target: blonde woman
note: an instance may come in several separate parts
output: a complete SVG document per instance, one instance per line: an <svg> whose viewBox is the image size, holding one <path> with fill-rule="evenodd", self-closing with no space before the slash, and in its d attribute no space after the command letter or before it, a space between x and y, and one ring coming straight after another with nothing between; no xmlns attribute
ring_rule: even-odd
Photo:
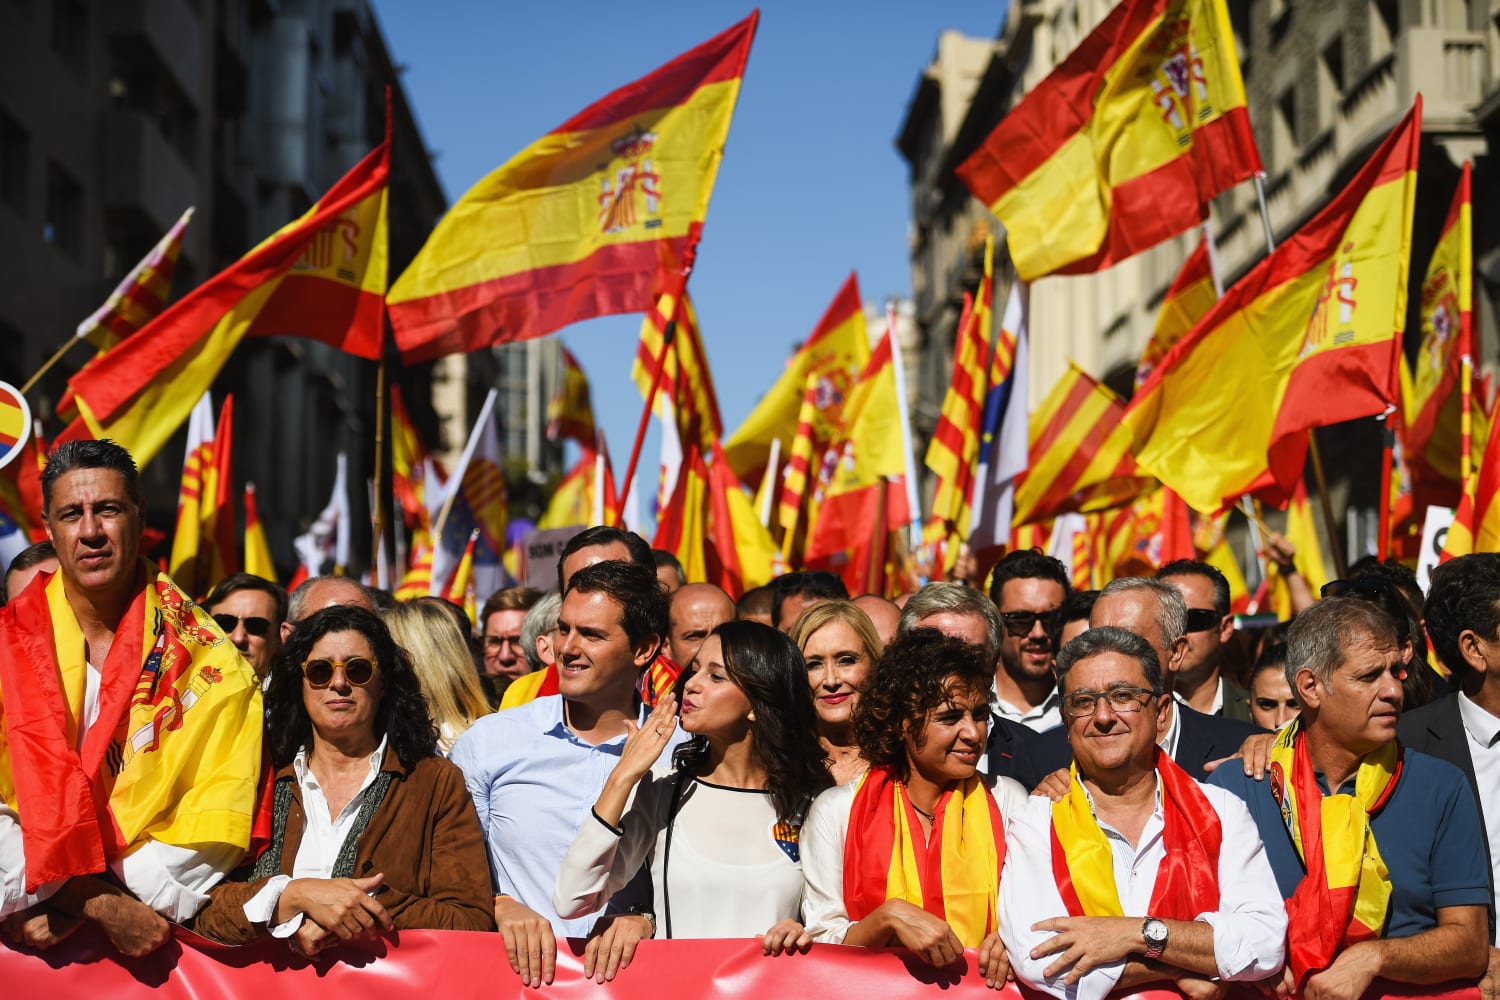
<svg viewBox="0 0 1500 1000"><path fill-rule="evenodd" d="M446 757L455 741L474 721L492 711L482 689L465 640L450 613L430 602L418 600L397 603L384 618L395 640L410 655L431 715L439 730L438 751Z"/></svg>
<svg viewBox="0 0 1500 1000"><path fill-rule="evenodd" d="M867 679L885 649L871 619L861 608L847 600L826 600L808 607L795 621L789 635L803 655L817 716L816 733L829 759L829 771L836 784L844 785L864 774L869 765L854 738L852 720Z"/></svg>

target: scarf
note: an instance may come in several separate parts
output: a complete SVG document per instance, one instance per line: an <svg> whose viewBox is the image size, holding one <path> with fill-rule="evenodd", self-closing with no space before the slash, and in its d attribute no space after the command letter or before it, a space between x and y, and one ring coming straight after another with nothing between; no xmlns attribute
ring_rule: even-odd
<svg viewBox="0 0 1500 1000"><path fill-rule="evenodd" d="M1307 976L1328 966L1336 953L1351 944L1379 936L1387 918L1391 893L1388 869L1381 858L1370 822L1381 811L1395 790L1403 768L1403 751L1395 740L1364 757L1356 773L1354 794L1323 794L1317 782L1299 719L1293 721L1279 733L1271 751L1270 787L1306 872L1287 905L1289 924L1288 960L1299 988Z"/></svg>
<svg viewBox="0 0 1500 1000"><path fill-rule="evenodd" d="M85 637L67 601L60 572L0 610L0 793L21 815L27 892L56 879L98 872L147 838L175 845L222 843L245 849L250 840L261 761L262 710L259 684L251 669L208 616L153 564L142 558L137 576L138 586L102 665L98 718L79 744L86 680Z"/></svg>
<svg viewBox="0 0 1500 1000"><path fill-rule="evenodd" d="M903 899L946 921L965 947L977 947L986 935L997 928L996 910L1000 872L1005 855L1004 828L997 804L977 774L942 794L935 807L930 839L924 841L920 823L903 785L889 767L874 767L861 778L851 809L845 843L844 890L847 913L855 921L863 919L889 898Z"/></svg>
<svg viewBox="0 0 1500 1000"><path fill-rule="evenodd" d="M1223 831L1217 814L1195 781L1157 747L1156 766L1162 799L1164 856L1158 869L1148 912L1153 916L1188 921L1219 908L1218 865ZM1070 792L1052 807L1052 863L1057 884L1068 913L1073 916L1124 916L1116 885L1111 848L1095 816L1074 764Z"/></svg>

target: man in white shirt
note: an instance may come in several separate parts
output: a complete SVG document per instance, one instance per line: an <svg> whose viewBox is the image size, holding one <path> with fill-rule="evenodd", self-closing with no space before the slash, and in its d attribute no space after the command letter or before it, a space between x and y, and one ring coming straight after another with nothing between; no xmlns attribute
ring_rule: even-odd
<svg viewBox="0 0 1500 1000"><path fill-rule="evenodd" d="M1039 732L1058 725L1053 664L1060 624L1060 609L1071 591L1069 570L1060 560L1029 549L1009 553L995 565L989 595L1003 623L995 682L994 716L1009 720Z"/></svg>
<svg viewBox="0 0 1500 1000"><path fill-rule="evenodd" d="M1171 562L1159 571L1156 578L1170 583L1180 591L1187 605L1186 650L1183 662L1175 677L1173 693L1179 702L1207 715L1218 715L1250 721L1248 692L1222 673L1223 648L1234 635L1234 618L1230 611L1231 595L1227 579L1219 569L1201 561L1182 559Z"/></svg>
<svg viewBox="0 0 1500 1000"><path fill-rule="evenodd" d="M1120 628L1096 626L1062 648L1057 663L1065 722L1076 765L1068 794L1058 803L1036 795L1008 820L1006 861L1000 883L1000 934L1016 977L1024 984L1070 1000L1093 1000L1150 982L1170 982L1191 993L1212 981L1254 981L1273 975L1283 963L1286 915L1254 824L1245 806L1235 796L1195 783L1157 747L1172 700L1165 693L1156 652L1142 637Z"/></svg>

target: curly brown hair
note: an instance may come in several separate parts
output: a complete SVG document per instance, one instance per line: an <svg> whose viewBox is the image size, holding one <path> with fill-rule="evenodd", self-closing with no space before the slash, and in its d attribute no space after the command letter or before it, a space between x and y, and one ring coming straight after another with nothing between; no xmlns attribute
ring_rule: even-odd
<svg viewBox="0 0 1500 1000"><path fill-rule="evenodd" d="M862 753L872 767L885 766L894 770L902 782L908 780L910 767L904 736L909 723L920 747L925 740L925 725L930 711L947 703L957 691L980 695L987 703L991 697L994 670L986 660L984 650L930 628L918 628L897 637L884 651L860 698L852 718L853 733Z"/></svg>

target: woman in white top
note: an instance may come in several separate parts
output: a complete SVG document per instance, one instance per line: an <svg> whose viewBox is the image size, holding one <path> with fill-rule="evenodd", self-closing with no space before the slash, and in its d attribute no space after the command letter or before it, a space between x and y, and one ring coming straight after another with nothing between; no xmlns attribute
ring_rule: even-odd
<svg viewBox="0 0 1500 1000"><path fill-rule="evenodd" d="M1004 858L1004 817L1026 801L1022 786L1004 777L991 782L975 771L987 738L993 669L981 649L924 627L898 637L885 651L867 683L854 716L854 733L871 769L857 781L828 790L815 799L803 829L804 921L816 941L878 947L899 944L938 968L957 962L965 948L979 948L981 972L992 986L1003 982L1008 971L998 937L996 908L999 874Z"/></svg>
<svg viewBox="0 0 1500 1000"><path fill-rule="evenodd" d="M411 658L431 717L438 727L438 753L447 757L456 739L478 719L490 712L469 648L451 613L429 600L400 601L384 617L392 636Z"/></svg>
<svg viewBox="0 0 1500 1000"><path fill-rule="evenodd" d="M676 726L677 696L668 695L626 740L621 757L561 866L553 900L560 917L572 918L598 911L647 862L654 883L654 915L616 919L585 954L585 974L604 982L629 963L637 941L644 936L701 938L761 936L765 953L805 949L812 943L799 921L802 880L799 847L800 822L810 801L830 782L813 730L813 710L801 657L786 635L755 622L730 621L715 628L679 680L682 728L693 737L676 750L672 765L655 765Z"/></svg>
<svg viewBox="0 0 1500 1000"><path fill-rule="evenodd" d="M847 600L826 600L806 608L794 623L789 634L802 653L817 715L817 736L829 759L829 769L835 783L842 786L862 776L869 766L854 738L852 719L868 677L884 648L873 622L861 608Z"/></svg>

